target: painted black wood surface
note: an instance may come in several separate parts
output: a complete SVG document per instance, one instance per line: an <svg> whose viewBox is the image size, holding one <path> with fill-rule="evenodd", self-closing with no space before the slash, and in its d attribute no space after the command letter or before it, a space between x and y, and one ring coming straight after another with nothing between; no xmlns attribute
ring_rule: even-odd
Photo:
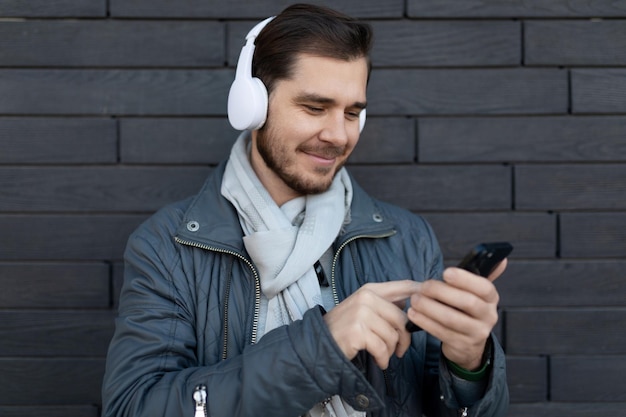
<svg viewBox="0 0 626 417"><path fill-rule="evenodd" d="M501 314L497 332L508 354L512 417L600 416L623 415L626 404L623 376L626 371L626 117L626 3L609 0L495 1L485 0L316 0L369 21L376 31L367 125L348 165L357 181L374 195L424 215L438 235L447 264L454 265L476 241L509 240L515 245L509 269L497 283L501 296ZM122 253L130 232L161 206L194 194L212 168L227 155L237 135L226 121L226 97L244 35L257 20L276 13L289 3L282 0L245 1L187 0L0 0L0 333L0 416L96 417L100 412L100 385L122 278Z"/></svg>

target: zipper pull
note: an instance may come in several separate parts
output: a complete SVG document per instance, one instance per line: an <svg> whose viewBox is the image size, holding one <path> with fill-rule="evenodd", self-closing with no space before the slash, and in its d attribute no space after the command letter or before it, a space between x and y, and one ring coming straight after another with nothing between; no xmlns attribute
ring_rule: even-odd
<svg viewBox="0 0 626 417"><path fill-rule="evenodd" d="M207 395L207 389L206 385L199 385L194 388L193 397L195 404L195 412L194 417L207 417L206 405Z"/></svg>
<svg viewBox="0 0 626 417"><path fill-rule="evenodd" d="M468 415L468 409L467 407L463 407L465 408L461 409L461 417L467 417Z"/></svg>

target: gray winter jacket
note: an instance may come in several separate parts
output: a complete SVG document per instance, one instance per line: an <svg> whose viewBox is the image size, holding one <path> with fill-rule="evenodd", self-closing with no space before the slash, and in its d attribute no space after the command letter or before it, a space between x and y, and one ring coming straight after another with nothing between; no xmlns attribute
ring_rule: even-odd
<svg viewBox="0 0 626 417"><path fill-rule="evenodd" d="M504 355L496 340L485 397L466 411L459 406L451 386L451 376L440 354L440 343L423 332L413 333L412 345L403 358L392 357L388 369L381 371L365 352L349 362L335 343L324 322L322 308L308 310L303 319L271 331L258 340L257 328L260 300L260 286L257 270L243 247L241 230L236 210L220 193L224 163L214 170L197 196L162 209L138 228L130 238L125 254L125 275L115 332L109 349L103 388L103 416L193 417L198 405L206 416L236 417L241 416L299 416L330 395L339 394L356 409L367 411L369 416L459 416L504 416L508 405ZM422 218L402 209L373 199L354 183L351 221L334 245L335 252L330 280L337 303L368 282L410 279L421 281L442 276L442 261L438 245L431 229ZM194 401L194 389L206 393L206 401Z"/></svg>

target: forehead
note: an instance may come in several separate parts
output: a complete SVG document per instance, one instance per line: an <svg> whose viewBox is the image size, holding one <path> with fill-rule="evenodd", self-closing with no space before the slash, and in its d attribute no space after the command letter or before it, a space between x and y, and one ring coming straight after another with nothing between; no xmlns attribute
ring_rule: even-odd
<svg viewBox="0 0 626 417"><path fill-rule="evenodd" d="M345 60L306 54L300 54L295 61L290 79L278 81L276 87L280 89L286 89L299 94L303 92L324 95L331 97L342 96L350 96L350 100L365 101L368 73L368 65L365 57L347 61Z"/></svg>

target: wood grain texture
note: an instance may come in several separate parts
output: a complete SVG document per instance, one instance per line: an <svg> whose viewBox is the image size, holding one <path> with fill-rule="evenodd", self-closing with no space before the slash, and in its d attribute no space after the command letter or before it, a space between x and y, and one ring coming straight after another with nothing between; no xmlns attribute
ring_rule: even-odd
<svg viewBox="0 0 626 417"><path fill-rule="evenodd" d="M521 62L521 27L519 23L510 21L486 22L467 21L463 22L451 21L373 21L372 26L375 34L379 34L376 38L371 58L374 66L454 67L459 66L516 66Z"/></svg>
<svg viewBox="0 0 626 417"><path fill-rule="evenodd" d="M580 66L624 66L626 62L626 21L620 20L590 20L576 21L561 20L557 21L529 21L524 24L524 61L526 65L557 65Z"/></svg>
<svg viewBox="0 0 626 417"><path fill-rule="evenodd" d="M566 113L568 109L567 71L555 69L514 69L466 69L462 70L448 69L380 69L373 72L369 86L368 107L372 114L397 115L458 115L531 114Z"/></svg>
<svg viewBox="0 0 626 417"><path fill-rule="evenodd" d="M232 0L228 2L222 2L215 0L196 1L192 0L180 0L175 3L167 0L109 0L111 15L115 17L148 17L205 18L255 18L262 19L277 14L292 3L284 0L267 0L260 2L252 2L245 0ZM402 17L404 10L404 2L400 0L390 0L382 2L377 0L365 0L357 2L350 0L314 0L309 3L327 6L351 15L359 17Z"/></svg>
<svg viewBox="0 0 626 417"><path fill-rule="evenodd" d="M626 162L626 116L556 116L534 117L419 117L418 122L418 161L432 163L464 162L591 162Z"/></svg>
<svg viewBox="0 0 626 417"><path fill-rule="evenodd" d="M514 250L509 258L553 258L557 251L557 220L554 215L543 213L500 212L478 213L436 213L425 213L424 216L432 226L437 236L444 255L453 262L459 261L474 245L481 242L496 241L508 241L512 243Z"/></svg>
<svg viewBox="0 0 626 417"><path fill-rule="evenodd" d="M108 118L85 118L71 119L67 118L7 117L0 117L0 164L54 164L91 163L111 164L117 162L117 141L116 122Z"/></svg>
<svg viewBox="0 0 626 417"><path fill-rule="evenodd" d="M30 406L43 405L47 406L66 405L84 405L99 404L101 396L100 383L104 374L104 358L60 358L56 359L36 358L0 358L0 388L0 406L20 404ZM36 379L32 377L36 375Z"/></svg>
<svg viewBox="0 0 626 417"><path fill-rule="evenodd" d="M572 111L577 114L589 114L608 113L621 114L626 113L626 69L620 68L602 68L598 69L571 69L571 76L572 100Z"/></svg>
<svg viewBox="0 0 626 417"><path fill-rule="evenodd" d="M3 342L0 348L0 357L87 357L104 356L110 339L113 333L113 325L114 313L108 310L98 311L84 311L77 315L74 311L62 310L50 310L46 311L0 311L0 336Z"/></svg>
<svg viewBox="0 0 626 417"><path fill-rule="evenodd" d="M188 197L199 191L210 170L205 167L132 167L116 166L114 167L36 167L0 168L0 194L4 195L0 202L0 210L18 212L104 212L155 211L165 205Z"/></svg>
<svg viewBox="0 0 626 417"><path fill-rule="evenodd" d="M122 163L143 164L216 164L228 157L231 148L239 133L232 129L226 118L126 118L120 120L120 158Z"/></svg>
<svg viewBox="0 0 626 417"><path fill-rule="evenodd" d="M624 386L623 376L626 371L626 355L614 356L605 355L603 356L556 356L551 359L551 384L552 400L559 402L587 401L604 402L626 402L626 393Z"/></svg>
<svg viewBox="0 0 626 417"><path fill-rule="evenodd" d="M106 215L99 214L43 215L0 214L0 228L3 238L0 242L0 260L9 261L34 260L88 260L105 261L121 259L129 234L146 218L147 214Z"/></svg>
<svg viewBox="0 0 626 417"><path fill-rule="evenodd" d="M521 25L517 22L503 22L417 21L401 20L385 21L369 20L375 35L371 58L374 67L387 66L449 67L466 66L512 66L519 65L521 61ZM228 24L228 62L231 67L236 65L246 35L257 21L233 21Z"/></svg>
<svg viewBox="0 0 626 417"><path fill-rule="evenodd" d="M121 261L119 262L114 262L112 266L112 301L113 305L112 306L114 310L117 310L119 303L119 298L121 290L124 280L124 265Z"/></svg>
<svg viewBox="0 0 626 417"><path fill-rule="evenodd" d="M535 357L513 356L509 355L506 360L507 374L507 379L509 386L510 399L512 403L527 402L537 402L546 401L549 395L548 376L548 361L546 357Z"/></svg>
<svg viewBox="0 0 626 417"><path fill-rule="evenodd" d="M623 259L626 252L626 212L596 212L594 213L565 213L560 216L561 255L565 258L618 258Z"/></svg>
<svg viewBox="0 0 626 417"><path fill-rule="evenodd" d="M623 306L612 308L572 308L556 309L552 308L538 309L507 309L506 316L507 335L505 343L509 354L518 355L619 355L626 354L626 335L623 331L623 324L626 319L626 310Z"/></svg>
<svg viewBox="0 0 626 417"><path fill-rule="evenodd" d="M55 406L35 406L25 405L21 406L17 405L12 406L10 405L4 406L0 405L0 414L4 417L39 417L43 416L50 417L99 417L99 411L97 406L88 404L84 405L65 406L63 405ZM22 387L23 389L28 390L28 387Z"/></svg>
<svg viewBox="0 0 626 417"><path fill-rule="evenodd" d="M521 165L515 168L515 177L516 181L515 200L516 207L522 210L622 210L626 209L626 164L584 164L578 165L560 164L558 165Z"/></svg>
<svg viewBox="0 0 626 417"><path fill-rule="evenodd" d="M88 17L106 17L107 4L106 0L31 0L27 1L19 0L0 0L0 14L4 17L79 17L83 18Z"/></svg>
<svg viewBox="0 0 626 417"><path fill-rule="evenodd" d="M550 0L510 1L472 0L407 0L408 13L409 17L453 17L468 18L541 17L626 17L626 4L609 0L588 1L572 0Z"/></svg>
<svg viewBox="0 0 626 417"><path fill-rule="evenodd" d="M109 308L111 304L110 283L110 266L104 263L0 263L0 290L0 308L35 308L39 309L52 308Z"/></svg>
<svg viewBox="0 0 626 417"><path fill-rule="evenodd" d="M225 29L223 24L213 21L138 21L104 20L88 21L82 20L55 20L33 21L4 21L0 26L0 37L3 41L3 47L0 53L0 66L46 67L130 67L134 66L147 67L191 67L222 66L225 59Z"/></svg>
<svg viewBox="0 0 626 417"><path fill-rule="evenodd" d="M0 69L0 93L5 99L0 101L0 114L13 115L29 114L34 115L131 115L135 116L152 115L224 115L226 111L227 95L233 76L231 70L170 70L164 69L146 70L108 69L104 70L86 69Z"/></svg>
<svg viewBox="0 0 626 417"><path fill-rule="evenodd" d="M585 306L589 307L612 306L616 307L623 306L626 299L626 287L624 283L624 270L626 270L626 261L622 260L574 260L534 260L530 261L512 260L503 276L495 282L501 296L500 304L503 308L516 307L567 307Z"/></svg>
<svg viewBox="0 0 626 417"><path fill-rule="evenodd" d="M415 138L416 132L414 120L406 118L390 117L383 118L373 117L369 117L366 122L366 126L363 131L356 147L349 159L349 163L354 164L400 164L413 163L415 160Z"/></svg>
<svg viewBox="0 0 626 417"><path fill-rule="evenodd" d="M623 412L626 402L571 402L567 403L561 402L549 402L544 402L511 404L507 417L526 417L530 416L537 417L560 417L564 416L573 417L605 417L611 415L618 415Z"/></svg>
<svg viewBox="0 0 626 417"><path fill-rule="evenodd" d="M396 204L408 209L419 211L436 209L441 210L500 210L510 208L511 181L509 168L498 166L465 166L461 167L397 166L385 166L363 167L357 166L351 167L350 171L361 185L376 197ZM492 192L478 195L471 190L478 184L489 188Z"/></svg>

